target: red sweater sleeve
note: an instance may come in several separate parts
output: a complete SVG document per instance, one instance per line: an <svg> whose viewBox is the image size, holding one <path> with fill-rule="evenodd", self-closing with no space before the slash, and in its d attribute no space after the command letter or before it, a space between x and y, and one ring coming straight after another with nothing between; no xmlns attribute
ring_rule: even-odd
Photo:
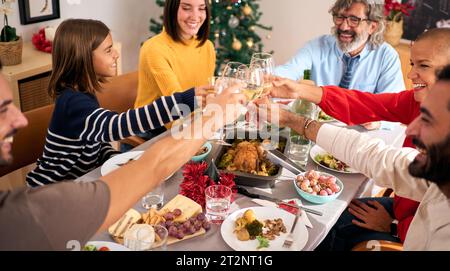
<svg viewBox="0 0 450 271"><path fill-rule="evenodd" d="M407 232L412 221L414 217L415 216L409 216L403 219L404 220L399 221L397 228L397 233L402 243L404 243L406 236Z"/></svg>
<svg viewBox="0 0 450 271"><path fill-rule="evenodd" d="M358 91L359 90L349 90L333 86L326 86L321 88L323 89L323 95L322 100L319 106L325 113L349 125L356 125L369 122L378 121L383 121L400 122L404 124L410 123L416 116L419 105L414 99L414 94L413 90L403 91L399 93L386 93L376 94Z"/></svg>
<svg viewBox="0 0 450 271"><path fill-rule="evenodd" d="M406 237L410 224L412 221L420 203L412 200L395 195L394 200L393 210L395 218L399 221L397 227L397 233L403 244Z"/></svg>

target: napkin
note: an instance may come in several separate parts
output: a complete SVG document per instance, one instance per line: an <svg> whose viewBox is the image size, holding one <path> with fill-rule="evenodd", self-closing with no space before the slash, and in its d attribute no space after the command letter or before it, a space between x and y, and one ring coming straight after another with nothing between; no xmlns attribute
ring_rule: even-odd
<svg viewBox="0 0 450 271"><path fill-rule="evenodd" d="M262 206L269 207L277 207L278 209L278 205L275 203L267 200L257 199L252 199L252 201ZM301 217L304 221L306 226L309 228L313 228L313 227L306 212L303 210L301 210ZM300 204L298 199L289 199L287 200L283 200L284 202L288 202L292 200L294 200L301 208L301 201Z"/></svg>

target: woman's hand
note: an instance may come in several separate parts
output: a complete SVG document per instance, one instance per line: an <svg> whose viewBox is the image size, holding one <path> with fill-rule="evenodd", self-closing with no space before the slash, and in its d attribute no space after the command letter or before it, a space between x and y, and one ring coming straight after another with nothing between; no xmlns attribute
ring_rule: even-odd
<svg viewBox="0 0 450 271"><path fill-rule="evenodd" d="M370 131L375 130L376 130L380 129L381 125L381 122L368 122L370 123L365 123L360 125L362 126L366 129Z"/></svg>
<svg viewBox="0 0 450 271"><path fill-rule="evenodd" d="M281 78L273 78L272 82L272 86L273 86L270 91L270 96L277 98L292 99L296 99L299 97L297 89L298 87L298 83L289 79Z"/></svg>
<svg viewBox="0 0 450 271"><path fill-rule="evenodd" d="M201 86L195 87L195 95L197 98L197 99L201 101L201 106L202 108L206 106L206 102L208 94L209 95L213 95L214 93L214 86L212 85L203 85L205 86Z"/></svg>
<svg viewBox="0 0 450 271"><path fill-rule="evenodd" d="M289 99L302 99L317 104L321 102L323 94L323 91L321 87L315 86L313 81L309 80L302 80L298 82L283 78L272 78L272 87L270 91L270 96L274 98Z"/></svg>
<svg viewBox="0 0 450 271"><path fill-rule="evenodd" d="M204 110L205 114L214 114L216 118L219 117L225 118L223 120L217 119L217 121L221 121L222 124L225 125L233 123L240 115L239 107L243 107L244 104L246 104L247 100L246 96L237 91L246 85L242 83L237 83L228 88L224 90L219 94L215 95L207 95L206 101L206 105Z"/></svg>

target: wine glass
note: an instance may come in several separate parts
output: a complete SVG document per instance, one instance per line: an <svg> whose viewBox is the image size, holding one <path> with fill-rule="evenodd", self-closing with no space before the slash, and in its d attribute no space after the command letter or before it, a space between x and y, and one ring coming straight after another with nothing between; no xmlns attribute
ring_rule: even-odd
<svg viewBox="0 0 450 271"><path fill-rule="evenodd" d="M263 93L266 80L264 69L258 64L252 63L248 69L245 79L246 87L240 91L246 96L248 101L247 108L248 112L246 116L245 126L250 129L257 129L256 124L257 114L256 110L257 110L256 106L253 101L261 97Z"/></svg>
<svg viewBox="0 0 450 271"><path fill-rule="evenodd" d="M266 76L270 76L274 74L275 64L274 58L273 58L272 54L268 53L254 53L252 56L251 60L250 65L255 64L260 66Z"/></svg>
<svg viewBox="0 0 450 271"><path fill-rule="evenodd" d="M266 53L262 52L263 53L254 53L252 56L251 61L251 65L259 65L261 68L263 72L264 76L264 81L263 90L260 96L266 94L268 90L272 87L272 76L274 75L275 63L274 57L270 53ZM276 127L267 123L266 124L270 126L270 129L276 129Z"/></svg>
<svg viewBox="0 0 450 271"><path fill-rule="evenodd" d="M251 61L251 65L259 65L261 68L266 78L264 87L264 91L271 87L271 80L268 79L272 76L273 76L275 67L275 62L273 57L272 54L268 53L254 53L252 56Z"/></svg>

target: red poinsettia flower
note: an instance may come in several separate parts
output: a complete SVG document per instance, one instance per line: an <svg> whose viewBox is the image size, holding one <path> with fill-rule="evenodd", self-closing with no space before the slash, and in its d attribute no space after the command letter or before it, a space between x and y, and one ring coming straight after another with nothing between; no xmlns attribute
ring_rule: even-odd
<svg viewBox="0 0 450 271"><path fill-rule="evenodd" d="M232 191L231 200L231 202L233 202L236 194L237 194L237 187L234 180L235 179L235 175L230 173L223 173L220 175L220 179L219 184L222 185L229 187Z"/></svg>
<svg viewBox="0 0 450 271"><path fill-rule="evenodd" d="M180 194L185 196L193 200L199 204L204 208L206 203L205 196L205 192L206 188L216 183L207 175L204 175L208 166L207 162L197 163L191 162L186 164L183 170L183 174L184 178L182 183L180 185ZM219 179L220 179L219 184L231 188L232 192L231 201L233 201L237 192L237 188L234 180L235 176L233 174L221 173Z"/></svg>
<svg viewBox="0 0 450 271"><path fill-rule="evenodd" d="M45 33L45 29L43 27L39 32L33 35L32 39L32 43L35 47L37 49L40 51L46 52L47 53L51 53L52 51L52 42L46 39Z"/></svg>
<svg viewBox="0 0 450 271"><path fill-rule="evenodd" d="M208 166L207 162L197 163L191 162L184 166L183 173L184 179L180 186L180 194L185 196L193 200L199 204L203 207L205 206L205 189L214 182L208 177L210 176L205 175L205 171Z"/></svg>
<svg viewBox="0 0 450 271"><path fill-rule="evenodd" d="M400 21L401 19L401 15L404 14L402 15L410 16L409 12L413 10L415 7L411 4L410 0L406 1L407 2L403 1L405 3L400 3L396 1L392 0L385 0L384 10L384 14L385 14L387 20L391 20Z"/></svg>

